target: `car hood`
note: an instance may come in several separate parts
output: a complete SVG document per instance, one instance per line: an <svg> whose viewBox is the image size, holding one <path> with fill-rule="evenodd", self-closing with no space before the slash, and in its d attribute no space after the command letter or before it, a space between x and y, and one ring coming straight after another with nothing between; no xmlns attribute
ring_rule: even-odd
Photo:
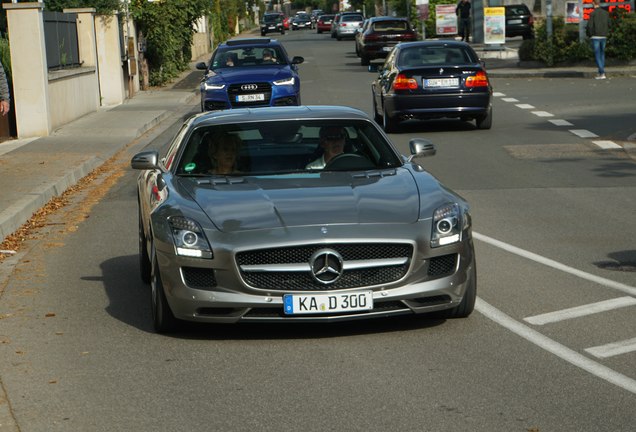
<svg viewBox="0 0 636 432"><path fill-rule="evenodd" d="M389 224L405 224L417 222L423 205L438 206L442 192L436 181L430 182L430 190L426 192L431 199L428 204L420 202L422 183L417 184L408 169L390 170L390 175L358 176L347 173L336 172L317 174L305 174L284 176L219 178L208 180L183 178L180 183L221 232L282 228L321 224L355 224L366 223Z"/></svg>
<svg viewBox="0 0 636 432"><path fill-rule="evenodd" d="M289 65L273 65L269 66L249 67L239 67L218 69L206 77L206 81L215 83L224 82L229 84L238 83L249 83L257 81L270 81L279 79L283 79L291 75L291 71Z"/></svg>

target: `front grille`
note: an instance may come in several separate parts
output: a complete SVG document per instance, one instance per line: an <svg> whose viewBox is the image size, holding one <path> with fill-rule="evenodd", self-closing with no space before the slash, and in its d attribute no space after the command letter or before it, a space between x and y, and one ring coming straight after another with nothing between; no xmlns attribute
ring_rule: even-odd
<svg viewBox="0 0 636 432"><path fill-rule="evenodd" d="M340 278L334 283L325 285L318 282L313 278L309 270L301 272L277 271L245 271L241 270L241 275L248 285L259 289L293 291L315 291L344 289L390 283L400 279L405 276L408 270L413 252L412 245L406 244L369 243L371 244L327 244L247 251L237 254L236 259L238 266L284 264L308 264L312 255L318 250L327 248L337 251L342 257L344 262L350 261L367 262L391 258L404 259L405 263L397 265L379 265L371 267L345 270Z"/></svg>
<svg viewBox="0 0 636 432"><path fill-rule="evenodd" d="M456 266L458 257L456 253L432 258L429 261L428 275L432 277L438 277L448 275L454 273Z"/></svg>
<svg viewBox="0 0 636 432"><path fill-rule="evenodd" d="M209 289L213 288L217 285L213 269L190 267L182 267L182 272L184 280L187 286L192 288L203 289Z"/></svg>
<svg viewBox="0 0 636 432"><path fill-rule="evenodd" d="M261 106L269 106L272 93L271 84L266 82L260 82L258 83L251 83L233 84L228 87L228 95L231 105L236 108L240 107ZM264 100L244 102L239 102L237 99L239 95L249 95L251 94L264 94ZM246 90L241 89L241 87L246 85L257 86L254 89Z"/></svg>

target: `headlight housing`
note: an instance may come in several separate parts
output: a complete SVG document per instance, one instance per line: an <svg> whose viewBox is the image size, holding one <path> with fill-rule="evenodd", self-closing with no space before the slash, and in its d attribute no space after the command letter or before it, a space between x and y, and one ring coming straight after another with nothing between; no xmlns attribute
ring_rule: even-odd
<svg viewBox="0 0 636 432"><path fill-rule="evenodd" d="M447 204L435 210L433 217L431 241L431 247L438 247L460 242L464 219L468 224L469 218L462 217L458 204L457 203Z"/></svg>
<svg viewBox="0 0 636 432"><path fill-rule="evenodd" d="M294 85L295 81L294 77L288 77L290 78L280 79L282 80L273 81L273 85L279 86L286 85Z"/></svg>
<svg viewBox="0 0 636 432"><path fill-rule="evenodd" d="M198 223L188 218L180 216L175 216L168 219L177 255L190 257L210 259L214 257L208 241L203 231Z"/></svg>
<svg viewBox="0 0 636 432"><path fill-rule="evenodd" d="M203 84L205 90L220 90L225 88L225 84L210 84L206 82Z"/></svg>

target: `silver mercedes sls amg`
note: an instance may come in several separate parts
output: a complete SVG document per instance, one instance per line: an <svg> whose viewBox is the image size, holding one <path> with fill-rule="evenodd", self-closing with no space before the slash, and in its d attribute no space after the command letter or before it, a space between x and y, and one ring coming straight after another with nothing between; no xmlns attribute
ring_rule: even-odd
<svg viewBox="0 0 636 432"><path fill-rule="evenodd" d="M423 138L410 139L410 156L402 156L379 127L364 113L353 108L330 106L304 106L228 110L195 115L184 123L164 155L154 150L139 152L131 161L132 168L142 170L138 178L139 221L139 256L142 281L151 284L152 314L156 332L171 332L181 320L213 323L352 320L407 314L433 313L444 318L467 317L474 309L476 294L476 267L468 203L433 177L416 161L421 157L435 155L435 147Z"/></svg>

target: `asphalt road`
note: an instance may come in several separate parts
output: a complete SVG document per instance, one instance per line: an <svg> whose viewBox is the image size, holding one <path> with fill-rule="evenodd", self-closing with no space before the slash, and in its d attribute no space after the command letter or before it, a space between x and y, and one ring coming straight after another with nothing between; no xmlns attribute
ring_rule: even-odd
<svg viewBox="0 0 636 432"><path fill-rule="evenodd" d="M260 430L347 431L632 431L636 422L636 243L632 220L636 210L636 163L621 150L604 150L592 141L624 141L636 132L633 119L634 79L618 78L601 82L579 79L495 80L494 124L491 131L477 131L473 124L456 121L413 122L391 138L405 152L410 137L423 135L437 144L438 154L422 163L442 181L466 197L472 204L478 263L478 309L469 319L444 321L407 317L389 320L328 325L286 325L190 326L170 337L152 333L148 289L138 278L135 175L126 165L132 152L145 147L164 148L185 115L198 109L196 103L136 144L50 222L48 235L35 242L5 290L0 307L0 374L20 431L152 431L201 430L248 431ZM303 55L307 61L301 67L303 103L312 104L345 104L371 112L370 83L374 76L360 66L351 41L338 42L328 36L297 30L281 37L291 55ZM599 138L583 138L570 131L589 130ZM558 126L549 120L565 120L573 126Z"/></svg>

